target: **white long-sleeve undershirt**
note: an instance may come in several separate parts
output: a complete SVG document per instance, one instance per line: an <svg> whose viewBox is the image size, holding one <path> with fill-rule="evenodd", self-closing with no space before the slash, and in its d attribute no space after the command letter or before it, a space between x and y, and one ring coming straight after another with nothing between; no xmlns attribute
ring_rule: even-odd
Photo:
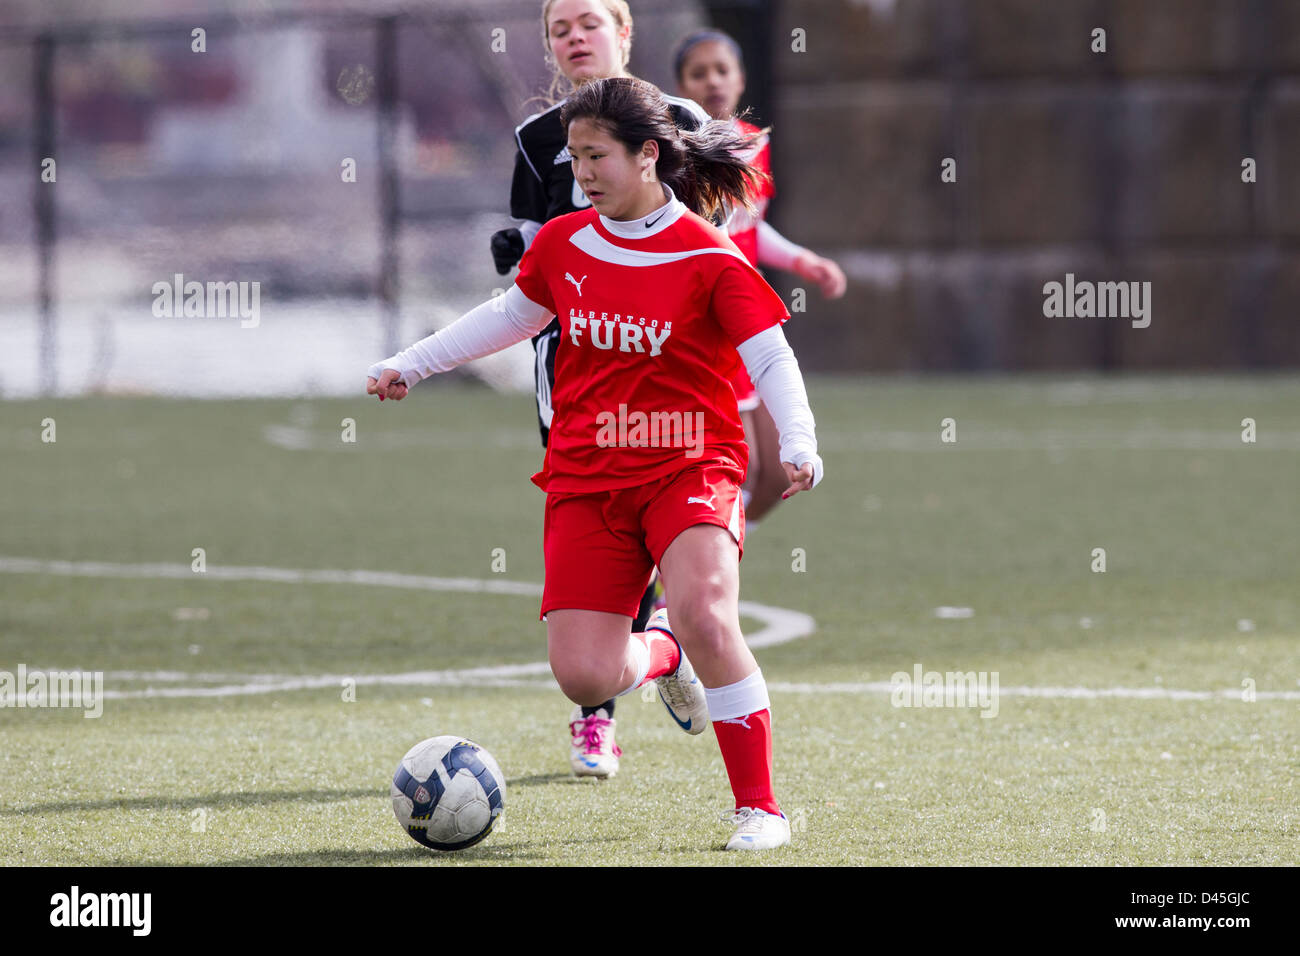
<svg viewBox="0 0 1300 956"><path fill-rule="evenodd" d="M367 374L378 380L385 369L397 370L408 388L431 375L452 370L462 364L497 352L544 330L554 313L532 301L514 285L504 293L472 309L452 324L395 355L371 366ZM817 451L815 425L799 366L780 326L773 326L747 339L737 349L759 396L767 407L779 432L781 460L800 466L813 463L813 485L820 482L824 468Z"/></svg>
<svg viewBox="0 0 1300 956"><path fill-rule="evenodd" d="M772 417L780 437L780 459L800 467L809 462L813 463L813 486L820 482L823 475L823 463L818 454L814 420L797 360L784 335L780 326L773 326L747 339L737 348L756 390Z"/></svg>
<svg viewBox="0 0 1300 956"><path fill-rule="evenodd" d="M787 271L794 271L795 262L800 255L808 251L787 239L764 220L760 220L757 229L757 253L759 264Z"/></svg>
<svg viewBox="0 0 1300 956"><path fill-rule="evenodd" d="M505 293L476 307L448 326L370 368L368 376L378 379L385 368L401 372L401 380L409 387L436 373L449 371L467 362L492 354L531 337L546 327L553 315L551 311L532 301L513 284Z"/></svg>

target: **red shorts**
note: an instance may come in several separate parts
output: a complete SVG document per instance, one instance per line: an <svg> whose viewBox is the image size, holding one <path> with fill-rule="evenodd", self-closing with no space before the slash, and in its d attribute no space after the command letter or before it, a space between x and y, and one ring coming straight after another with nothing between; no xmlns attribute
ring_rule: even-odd
<svg viewBox="0 0 1300 956"><path fill-rule="evenodd" d="M610 491L589 493L554 492L547 494L544 523L545 584L540 617L555 609L582 609L621 614L634 619L653 570L672 541L684 530L696 524L713 524L728 530L737 542L739 555L743 557L744 517L740 488L745 473L735 464L715 461L696 465L648 484Z"/></svg>

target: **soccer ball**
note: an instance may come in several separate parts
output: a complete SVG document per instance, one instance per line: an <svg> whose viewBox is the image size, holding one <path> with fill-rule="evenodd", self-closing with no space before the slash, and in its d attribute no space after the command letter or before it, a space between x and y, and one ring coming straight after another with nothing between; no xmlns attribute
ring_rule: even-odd
<svg viewBox="0 0 1300 956"><path fill-rule="evenodd" d="M463 849L475 845L488 835L504 808L505 780L492 755L473 742L457 736L444 735L427 739L412 747L403 758L394 775L391 790L394 812L400 825L417 842L429 848L447 851Z"/></svg>

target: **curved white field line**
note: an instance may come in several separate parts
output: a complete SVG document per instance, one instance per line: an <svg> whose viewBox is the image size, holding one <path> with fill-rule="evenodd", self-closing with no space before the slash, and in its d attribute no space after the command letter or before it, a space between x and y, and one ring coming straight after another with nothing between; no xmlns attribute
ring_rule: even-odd
<svg viewBox="0 0 1300 956"><path fill-rule="evenodd" d="M136 691L104 691L105 699L141 697L220 697L341 686L346 679L358 686L375 685L481 686L488 687L539 685L535 677L551 675L548 662L439 671L422 671L385 675L308 675L186 674L174 671L133 672L125 671L107 672L106 679L167 682L190 681L219 681L218 686L148 688ZM201 576L214 580L289 583L354 584L424 590L502 594L541 597L543 586L531 583L463 578L445 578L363 570L312 570L259 567L223 567L209 564ZM146 578L194 578L200 576L188 563L119 564L106 562L49 561L17 557L0 557L0 573L46 574L85 577ZM742 600L738 606L741 615L759 620L764 626L745 638L751 648L764 648L805 637L815 631L815 620L805 613Z"/></svg>
<svg viewBox="0 0 1300 956"><path fill-rule="evenodd" d="M163 683L202 682L215 686L148 687L140 690L105 690L105 699L160 697L186 698L238 696L307 689L340 688L346 680L360 686L553 687L548 662L374 675L293 675L164 671L107 671L108 680ZM412 589L541 596L541 586L522 582L430 577L386 572L209 566L204 575L220 580L245 580L284 583L347 583ZM116 564L104 562L49 561L0 556L0 573L24 573L75 576L145 578L182 578L196 576L189 564ZM997 693L1010 697L1061 699L1240 700L1241 690L1197 691L1162 688L1002 687ZM766 626L745 639L752 648L772 647L807 636L815 630L815 620L801 612L744 601L738 606L742 615L762 621ZM769 681L768 688L778 693L888 695L894 690L890 682L797 683ZM1256 691L1256 700L1300 700L1300 691Z"/></svg>

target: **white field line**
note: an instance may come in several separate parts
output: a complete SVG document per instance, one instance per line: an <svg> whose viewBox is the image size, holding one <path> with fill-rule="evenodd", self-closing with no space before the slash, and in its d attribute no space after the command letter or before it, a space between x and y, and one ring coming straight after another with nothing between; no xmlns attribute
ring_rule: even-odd
<svg viewBox="0 0 1300 956"><path fill-rule="evenodd" d="M0 573L23 573L86 577L191 579L196 580L251 581L299 584L304 583L353 584L423 590L502 594L541 597L542 585L520 582L463 578L445 578L363 570L303 570L251 566L231 567L208 563L205 572L195 572L189 564L177 563L125 564L83 561L50 561L16 557L0 557Z"/></svg>
<svg viewBox="0 0 1300 956"><path fill-rule="evenodd" d="M931 431L832 431L820 436L824 451L892 451L903 452L1002 451L1165 450L1208 451L1300 451L1300 432L1271 430L1260 434L1256 443L1242 443L1239 428L1212 430L1182 429L1139 429L1117 427L1045 430L969 429L961 433L959 442L942 443L938 429ZM483 433L448 432L440 435L436 430L425 432L382 433L366 440L368 450L395 450L412 447L451 448L493 447L502 448L532 448L536 443L536 435L516 429ZM261 433L264 441L278 448L294 451L333 451L356 452L361 445L341 442L339 432L288 425L266 425Z"/></svg>
<svg viewBox="0 0 1300 956"><path fill-rule="evenodd" d="M262 439L268 444L289 451L315 451L352 453L402 449L412 447L428 447L460 449L488 448L507 449L537 449L539 444L536 430L514 429L491 429L472 433L449 430L443 433L409 430L385 431L365 439L364 443L342 441L340 430L310 428L294 425L272 424L262 427Z"/></svg>
<svg viewBox="0 0 1300 956"><path fill-rule="evenodd" d="M554 681L549 678L549 664L541 663L440 671L423 671L377 675L307 675L235 674L221 675L233 682L207 687L151 687L135 690L103 690L103 699L171 698L215 698L256 695L286 691L327 689L336 690L350 682L355 686L400 686L478 688L528 688L538 690L558 690ZM1240 701L1241 690L1197 691L1160 688L999 687L998 696L1049 699L1129 699L1183 701ZM840 694L890 696L894 686L888 682L838 683L793 683L770 681L767 688L776 693L830 695ZM105 673L105 679L141 682L179 680L177 672L119 671ZM1300 701L1300 691L1256 691L1256 700ZM211 679L217 675L187 675Z"/></svg>
<svg viewBox="0 0 1300 956"><path fill-rule="evenodd" d="M138 697L222 697L341 686L346 679L357 685L494 686L546 685L525 678L550 675L549 662L539 662L442 671L422 671L391 675L260 675L205 673L189 675L175 671L108 671L105 679L144 682L174 683L185 682L214 683L218 686L147 688L133 691L111 690L103 692L106 699L120 699ZM201 576L214 580L301 583L354 584L424 590L503 594L541 597L542 585L520 582L458 578L445 578L360 570L310 570L257 567L225 567L209 564ZM188 564L119 564L104 562L47 561L17 557L0 557L0 573L46 574L68 576L182 579L200 577ZM742 600L738 609L743 616L759 620L764 626L745 638L752 648L769 647L805 637L815 631L815 620L805 613Z"/></svg>
<svg viewBox="0 0 1300 956"><path fill-rule="evenodd" d="M203 687L185 686L103 691L105 699L157 697L229 697L308 689L339 688L348 680L359 686L554 687L547 661L452 670L433 670L381 675L294 675L152 671L109 671L104 678L132 682L182 683L189 680L217 684ZM540 596L541 585L518 582L416 576L386 572L209 566L204 575L217 580L247 580L286 583L346 583L439 591L460 591ZM0 573L24 573L75 576L142 578L183 578L197 575L188 564L115 564L104 562L44 561L30 558L0 557ZM999 687L1000 696L1058 699L1120 698L1162 700L1240 700L1240 690L1197 691L1156 688ZM815 631L815 620L801 612L744 601L738 606L741 614L762 621L766 626L745 639L752 648L770 647L804 637ZM889 681L852 683L768 683L769 689L778 693L888 695L894 690ZM1300 700L1300 691L1256 691L1256 700Z"/></svg>
<svg viewBox="0 0 1300 956"><path fill-rule="evenodd" d="M1054 699L1096 699L1111 698L1165 700L1241 700L1241 688L1215 691L1195 691L1155 687L1143 688L1116 687L1112 688L999 686L997 696ZM844 693L890 695L895 687L889 682L876 682L819 684L768 682L769 690L791 693L830 694ZM1300 700L1300 691L1255 691L1256 700Z"/></svg>

